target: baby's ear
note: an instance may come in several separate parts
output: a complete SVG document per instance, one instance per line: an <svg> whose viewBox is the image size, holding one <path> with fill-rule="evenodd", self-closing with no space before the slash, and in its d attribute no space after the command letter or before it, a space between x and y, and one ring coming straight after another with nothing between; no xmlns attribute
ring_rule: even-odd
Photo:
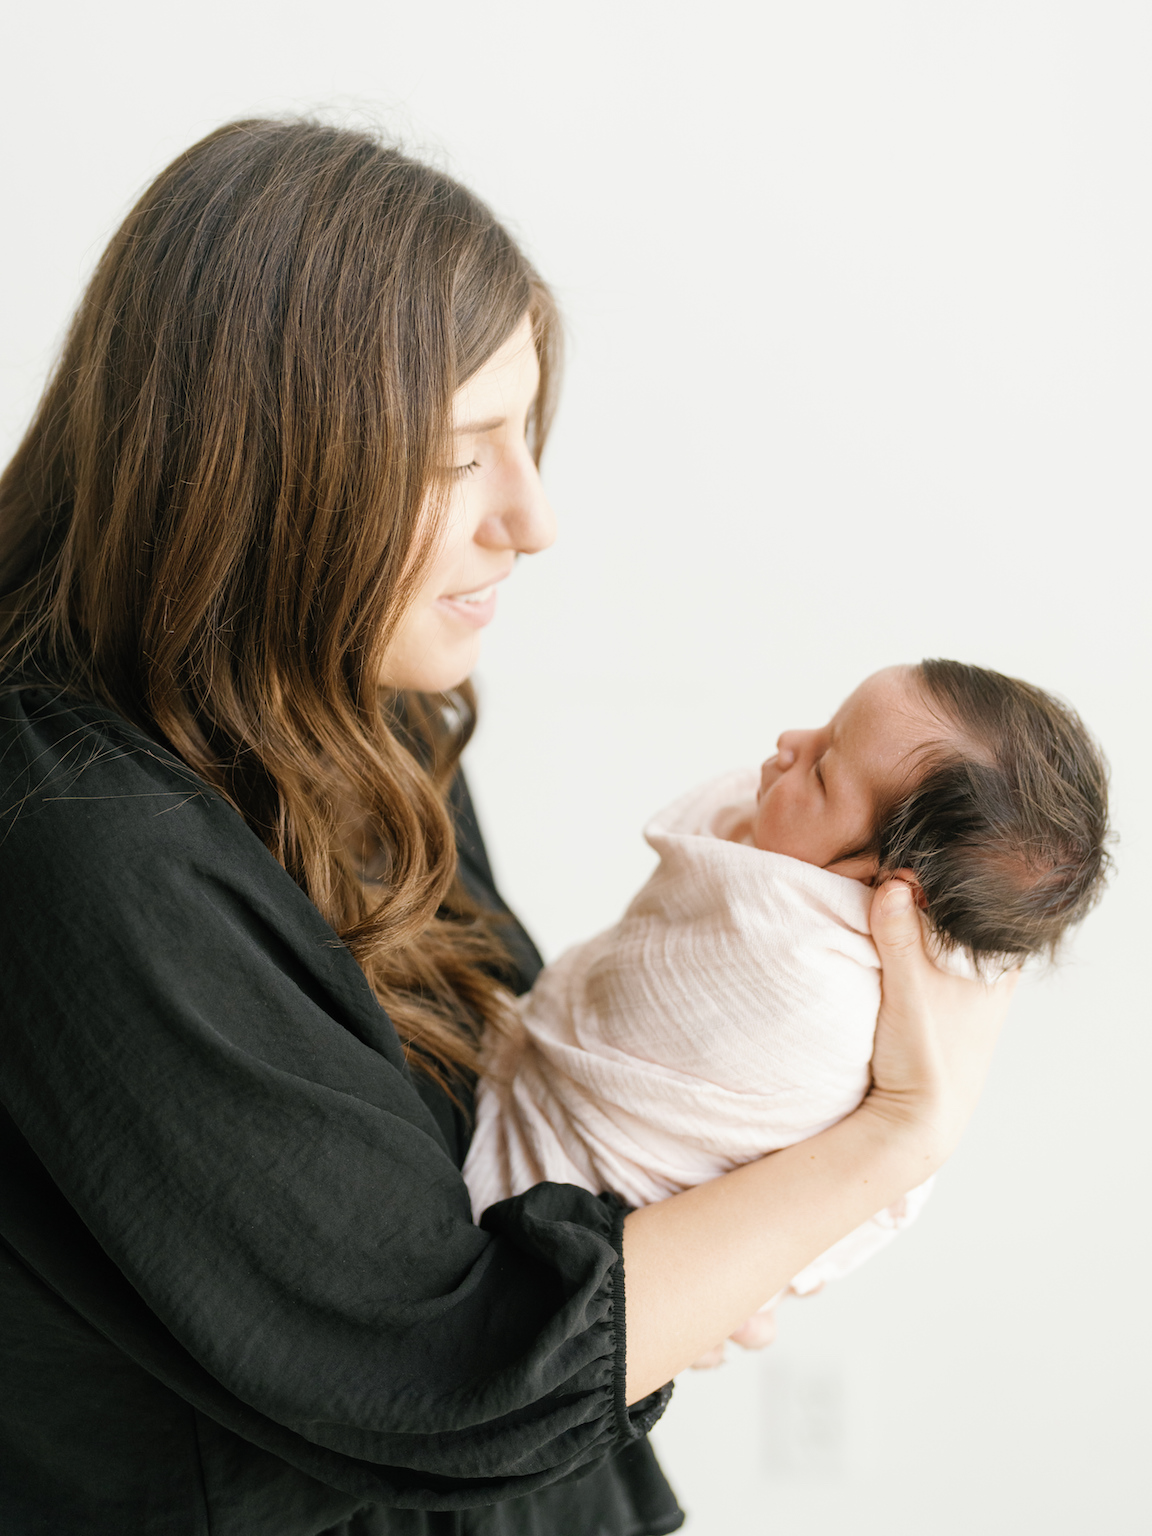
<svg viewBox="0 0 1152 1536"><path fill-rule="evenodd" d="M911 869L904 868L893 871L889 874L885 874L884 879L894 878L901 880L911 888L917 907L923 911L928 911L928 899L923 887Z"/></svg>

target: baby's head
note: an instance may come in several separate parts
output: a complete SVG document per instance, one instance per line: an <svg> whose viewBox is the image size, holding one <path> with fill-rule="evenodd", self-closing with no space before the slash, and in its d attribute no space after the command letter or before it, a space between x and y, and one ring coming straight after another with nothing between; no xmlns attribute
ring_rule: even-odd
<svg viewBox="0 0 1152 1536"><path fill-rule="evenodd" d="M946 947L963 947L977 957L1053 955L1063 934L1087 912L1099 895L1107 872L1107 764L1073 710L1038 688L997 673L947 660L927 660L918 665L892 667L867 678L823 728L783 732L776 755L764 763L751 832L753 844L871 883L898 870L912 871L932 927Z"/></svg>

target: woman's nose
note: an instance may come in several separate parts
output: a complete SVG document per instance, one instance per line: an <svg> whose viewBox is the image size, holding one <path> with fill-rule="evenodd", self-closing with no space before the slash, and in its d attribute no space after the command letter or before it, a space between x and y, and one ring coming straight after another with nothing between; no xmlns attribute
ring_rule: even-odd
<svg viewBox="0 0 1152 1536"><path fill-rule="evenodd" d="M520 450L514 463L507 466L502 480L498 505L487 514L477 532L477 541L492 548L511 548L519 554L535 553L549 547L556 538L556 518L544 490L537 467L524 445Z"/></svg>

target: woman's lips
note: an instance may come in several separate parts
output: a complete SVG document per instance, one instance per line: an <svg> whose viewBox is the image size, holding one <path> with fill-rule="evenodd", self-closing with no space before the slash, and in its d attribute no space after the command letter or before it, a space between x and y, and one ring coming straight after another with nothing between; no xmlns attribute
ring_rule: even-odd
<svg viewBox="0 0 1152 1536"><path fill-rule="evenodd" d="M468 593L453 594L440 597L438 603L464 622L476 628L485 627L493 619L496 609L495 583Z"/></svg>

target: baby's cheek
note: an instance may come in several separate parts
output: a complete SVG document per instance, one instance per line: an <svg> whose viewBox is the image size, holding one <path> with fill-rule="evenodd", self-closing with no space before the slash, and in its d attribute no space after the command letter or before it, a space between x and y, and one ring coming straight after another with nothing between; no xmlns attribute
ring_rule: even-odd
<svg viewBox="0 0 1152 1536"><path fill-rule="evenodd" d="M806 801L803 795L791 792L786 780L782 780L774 792L763 797L753 823L752 838L754 845L762 850L781 854L821 867L834 858L844 845L842 841L835 840L822 809Z"/></svg>
<svg viewBox="0 0 1152 1536"><path fill-rule="evenodd" d="M753 824L753 842L759 849L799 857L805 856L794 850L803 845L803 820L792 797L787 794L781 782L761 798Z"/></svg>
<svg viewBox="0 0 1152 1536"><path fill-rule="evenodd" d="M768 795L762 795L758 804L751 823L751 835L753 844L758 848L765 851L777 851L771 847L772 816Z"/></svg>

